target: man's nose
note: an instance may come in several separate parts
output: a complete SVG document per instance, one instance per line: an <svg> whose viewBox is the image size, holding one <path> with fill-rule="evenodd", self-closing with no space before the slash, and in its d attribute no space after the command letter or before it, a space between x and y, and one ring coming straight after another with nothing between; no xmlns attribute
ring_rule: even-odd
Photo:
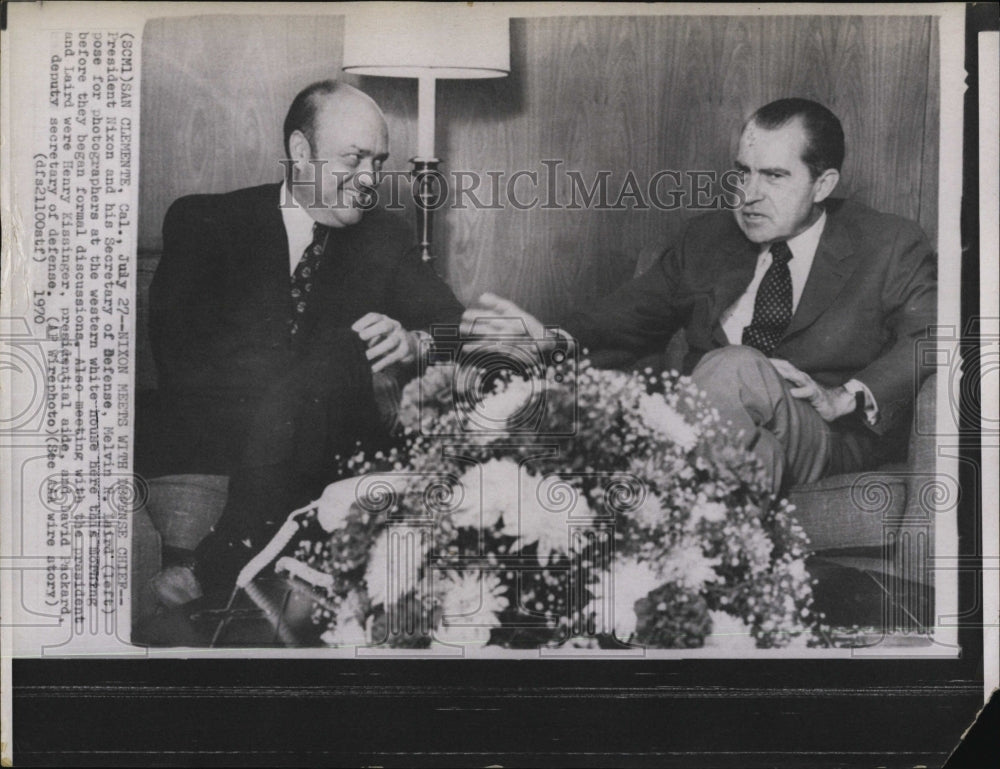
<svg viewBox="0 0 1000 769"><path fill-rule="evenodd" d="M760 175L755 173L747 173L742 187L745 199L744 205L758 201L762 197L760 179Z"/></svg>
<svg viewBox="0 0 1000 769"><path fill-rule="evenodd" d="M362 160L356 173L356 184L360 187L367 190L373 190L377 188L380 180L378 163L369 158Z"/></svg>

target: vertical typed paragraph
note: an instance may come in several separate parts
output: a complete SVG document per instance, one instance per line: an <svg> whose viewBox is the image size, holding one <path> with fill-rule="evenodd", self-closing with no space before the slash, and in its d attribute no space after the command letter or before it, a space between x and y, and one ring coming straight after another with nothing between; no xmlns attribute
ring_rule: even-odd
<svg viewBox="0 0 1000 769"><path fill-rule="evenodd" d="M45 579L39 595L25 591L24 602L41 601L38 609L57 620L62 644L117 636L116 625L126 627L128 596L128 552L129 518L138 490L131 474L131 369L133 338L135 252L133 200L138 158L133 149L138 137L138 78L135 69L136 41L131 32L53 32L50 39L47 99L39 92L34 113L33 198L30 277L32 327L42 343L45 367L45 453L22 462L22 536L31 551L45 553Z"/></svg>

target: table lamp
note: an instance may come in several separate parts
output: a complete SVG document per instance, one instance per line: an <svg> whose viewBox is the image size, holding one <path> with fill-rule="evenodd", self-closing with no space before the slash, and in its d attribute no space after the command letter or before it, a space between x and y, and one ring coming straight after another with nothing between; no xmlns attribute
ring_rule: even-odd
<svg viewBox="0 0 1000 769"><path fill-rule="evenodd" d="M435 94L437 79L481 79L507 76L510 70L509 18L491 9L455 4L448 7L430 5L423 9L419 7L368 6L346 16L343 61L343 72L360 75L405 78L416 78L418 82L418 138L416 155L411 158L413 179L417 182L418 236L423 261L432 261L432 204L434 179L440 161L435 152Z"/></svg>

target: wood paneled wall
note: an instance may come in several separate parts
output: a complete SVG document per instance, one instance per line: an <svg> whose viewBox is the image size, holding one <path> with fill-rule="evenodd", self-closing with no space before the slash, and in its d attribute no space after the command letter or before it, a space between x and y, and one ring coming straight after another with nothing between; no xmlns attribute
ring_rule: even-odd
<svg viewBox="0 0 1000 769"><path fill-rule="evenodd" d="M507 79L439 82L437 147L446 171L546 172L541 160L560 160L559 177L574 169L591 181L599 171L608 170L612 200L631 169L642 186L657 170L726 170L743 120L754 108L781 96L800 95L826 103L843 120L848 146L839 194L918 220L933 238L937 228L938 130L937 29L933 19L910 17L639 17L516 18L511 21L512 73ZM311 81L340 74L343 17L241 17L158 19L147 24L143 50L140 216L140 248L158 250L163 213L174 198L187 193L222 191L280 179L281 122L294 93ZM436 216L439 269L465 302L487 289L507 296L546 318L553 318L590 296L604 294L630 275L641 247L669 236L692 212L649 210L520 210L508 205L499 210L444 210ZM390 169L409 169L408 158L415 152L416 82L346 77L372 95L387 113L391 138ZM527 198L529 184L516 187Z"/></svg>

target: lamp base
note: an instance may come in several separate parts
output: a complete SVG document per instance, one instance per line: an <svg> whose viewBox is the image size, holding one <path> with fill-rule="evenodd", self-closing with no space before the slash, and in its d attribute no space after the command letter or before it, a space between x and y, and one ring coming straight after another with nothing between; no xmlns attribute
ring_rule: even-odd
<svg viewBox="0 0 1000 769"><path fill-rule="evenodd" d="M422 261L427 262L433 261L434 257L432 253L433 219L433 212L439 205L440 186L435 190L436 178L439 174L438 167L440 160L436 158L424 158L414 157L409 161L414 165L411 174L415 184L415 199L417 206L417 233Z"/></svg>

